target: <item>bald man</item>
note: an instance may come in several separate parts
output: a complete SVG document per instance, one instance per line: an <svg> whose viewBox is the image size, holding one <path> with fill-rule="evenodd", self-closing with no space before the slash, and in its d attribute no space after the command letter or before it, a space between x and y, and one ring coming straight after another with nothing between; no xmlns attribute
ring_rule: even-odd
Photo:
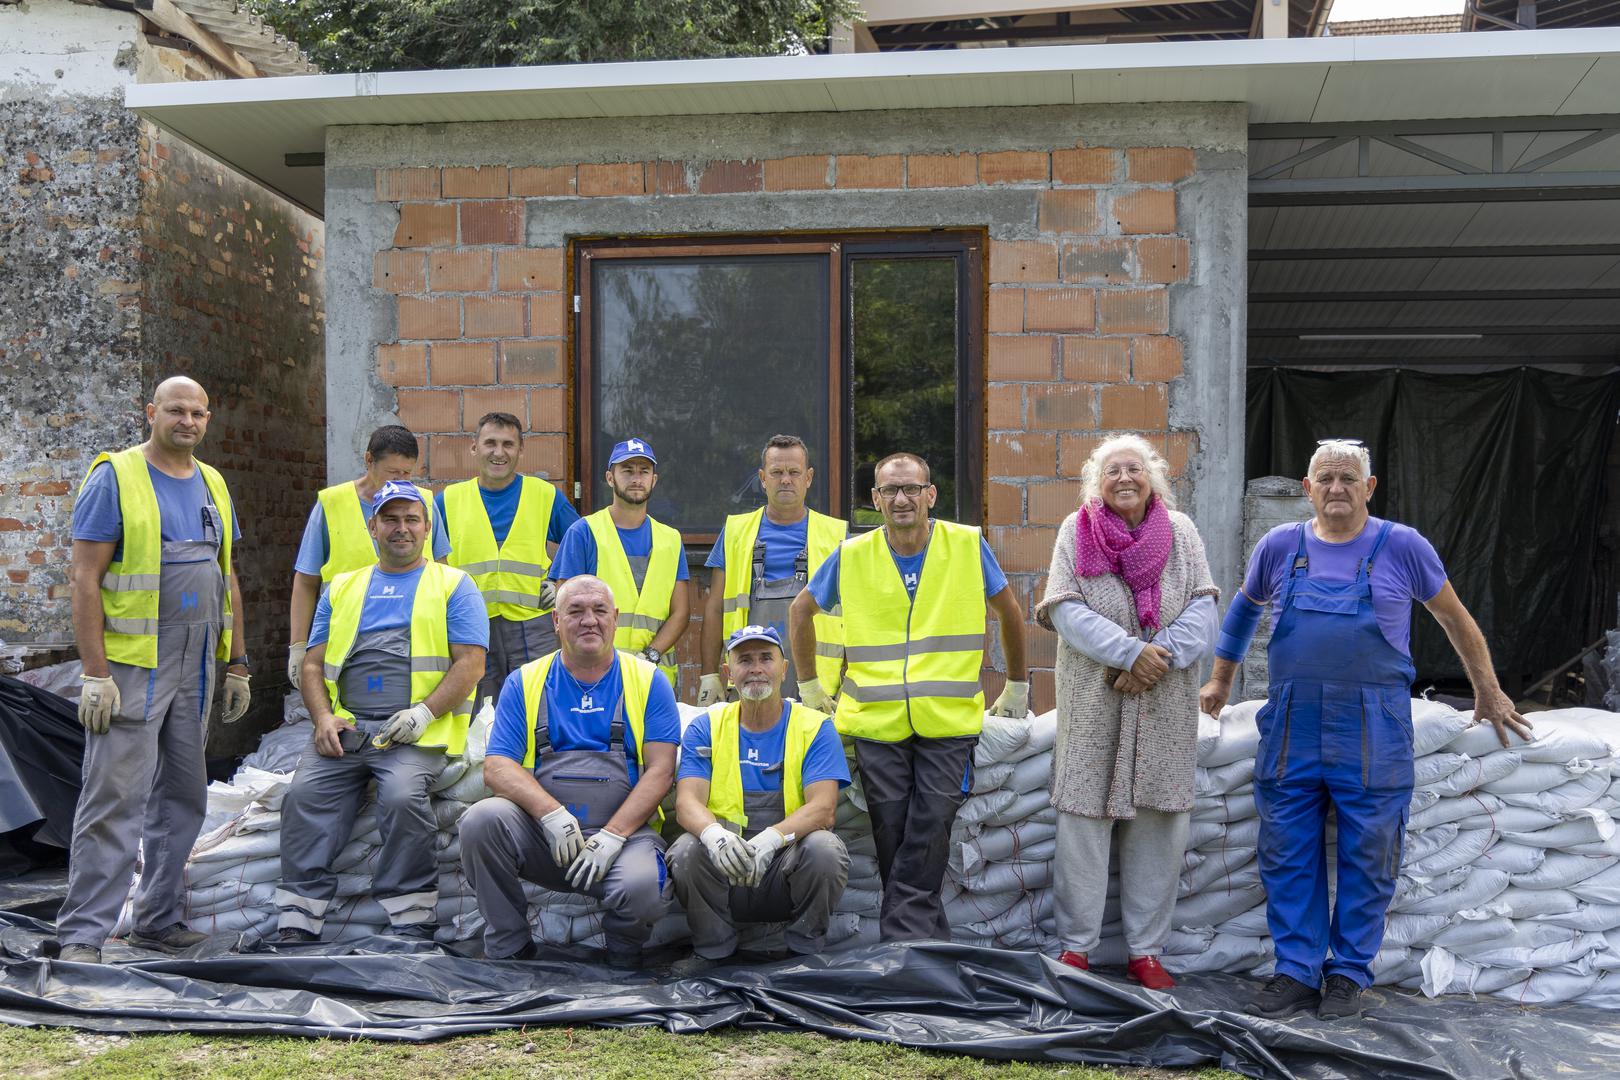
<svg viewBox="0 0 1620 1080"><path fill-rule="evenodd" d="M78 713L87 735L71 851L68 892L57 919L62 960L95 963L128 894L137 851L142 857L141 885L134 898L132 944L175 952L205 940L182 922L185 864L206 809L205 738L218 666L227 663L223 719L233 723L246 712L250 699L240 594L232 567L232 545L240 536L228 490L219 473L194 456L210 421L208 395L197 382L177 376L159 383L144 411L151 437L140 445L95 458L72 510L72 616L84 683Z"/></svg>

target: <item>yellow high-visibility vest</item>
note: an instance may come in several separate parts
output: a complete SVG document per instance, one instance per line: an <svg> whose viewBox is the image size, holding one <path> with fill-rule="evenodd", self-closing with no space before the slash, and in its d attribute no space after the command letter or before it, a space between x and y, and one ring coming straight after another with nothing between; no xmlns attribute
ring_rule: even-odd
<svg viewBox="0 0 1620 1080"><path fill-rule="evenodd" d="M322 489L318 494L327 532L329 553L320 571L323 583L330 583L338 574L367 567L377 562L376 546L369 532L368 523L355 484L351 481ZM424 501L428 527L424 556L431 561L433 556L434 500L432 491L420 485L416 485Z"/></svg>
<svg viewBox="0 0 1620 1080"><path fill-rule="evenodd" d="M987 617L979 528L935 520L914 599L909 597L881 528L842 544L839 567L847 668L834 722L845 736L895 742L914 734L930 738L976 735L982 728L984 705L980 677Z"/></svg>
<svg viewBox="0 0 1620 1080"><path fill-rule="evenodd" d="M707 710L710 719L711 777L707 807L716 817L732 822L745 829L748 825L741 771L740 748L740 702L729 702L712 705ZM802 781L804 759L827 716L793 701L789 712L784 750L782 786L784 818L803 806L805 800Z"/></svg>
<svg viewBox="0 0 1620 1080"><path fill-rule="evenodd" d="M149 669L157 668L157 636L160 607L159 593L162 567L161 513L145 455L139 445L121 451L97 455L83 483L100 463L108 462L117 479L122 527L122 547L119 559L110 564L99 585L104 619L104 644L107 660ZM222 523L218 559L222 576L222 626L215 653L219 661L231 660L232 613L230 583L234 517L231 498L220 472L194 457Z"/></svg>
<svg viewBox="0 0 1620 1080"><path fill-rule="evenodd" d="M728 516L725 526L725 568L722 610L722 640L728 640L731 634L749 624L754 549L764 515L762 508L748 514ZM833 696L838 692L844 659L841 620L836 613L819 612L814 618L816 638L816 674L826 692ZM807 529L808 573L811 577L847 536L848 523L810 510Z"/></svg>
<svg viewBox="0 0 1620 1080"><path fill-rule="evenodd" d="M484 597L488 614L517 622L527 621L551 611L540 606L540 591L551 562L547 552L547 534L557 490L549 483L533 476L521 476L517 508L505 541L498 545L476 479L448 486L444 492L444 508L451 547L448 563L468 573Z"/></svg>
<svg viewBox="0 0 1620 1080"><path fill-rule="evenodd" d="M410 630L410 694L412 703L421 703L435 690L451 667L447 609L450 597L466 575L458 569L426 559L414 596ZM335 715L352 720L354 716L340 702L339 677L357 636L363 608L375 565L337 575L329 588L330 608L329 634L323 661L326 687ZM474 696L470 695L447 713L435 718L415 744L425 748L443 748L452 756L464 753Z"/></svg>
<svg viewBox="0 0 1620 1080"><path fill-rule="evenodd" d="M681 538L678 530L647 517L652 533L652 548L642 586L638 593L628 560L608 507L584 517L596 543L597 556L596 576L609 586L619 611L614 641L616 649L636 653L648 647L669 616L681 550ZM662 664L658 666L674 686L678 673L674 665Z"/></svg>

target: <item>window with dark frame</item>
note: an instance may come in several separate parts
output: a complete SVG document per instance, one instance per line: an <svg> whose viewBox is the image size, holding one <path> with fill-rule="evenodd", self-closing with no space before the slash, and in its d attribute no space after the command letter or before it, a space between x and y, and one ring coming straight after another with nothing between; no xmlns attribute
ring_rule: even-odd
<svg viewBox="0 0 1620 1080"><path fill-rule="evenodd" d="M764 503L756 476L759 448L776 432L799 435L809 443L815 478L808 501L814 508L865 528L880 522L870 497L875 461L902 449L928 459L939 494L934 516L982 525L984 234L976 230L854 235L578 241L573 247L580 307L576 353L577 445L583 512L608 504L604 465L614 442L643 437L659 457L659 482L648 505L652 516L681 530L689 545L711 543L727 515L749 511Z"/></svg>

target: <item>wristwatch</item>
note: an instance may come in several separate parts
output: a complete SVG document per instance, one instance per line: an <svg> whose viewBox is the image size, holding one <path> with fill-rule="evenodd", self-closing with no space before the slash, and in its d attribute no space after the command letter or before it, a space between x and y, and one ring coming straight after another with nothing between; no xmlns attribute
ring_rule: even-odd
<svg viewBox="0 0 1620 1080"><path fill-rule="evenodd" d="M641 650L640 654L643 658L656 665L662 665L664 662L663 654L651 645Z"/></svg>
<svg viewBox="0 0 1620 1080"><path fill-rule="evenodd" d="M251 671L248 655L243 655L228 662L227 667L241 666Z"/></svg>

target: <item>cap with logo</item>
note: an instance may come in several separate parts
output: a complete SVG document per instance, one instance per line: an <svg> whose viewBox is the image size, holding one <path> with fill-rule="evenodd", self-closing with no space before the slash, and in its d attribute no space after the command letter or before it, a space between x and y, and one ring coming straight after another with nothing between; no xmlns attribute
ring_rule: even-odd
<svg viewBox="0 0 1620 1080"><path fill-rule="evenodd" d="M608 462L609 467L629 459L638 457L645 458L656 466L657 459L651 448L644 440L633 438L615 444Z"/></svg>
<svg viewBox="0 0 1620 1080"><path fill-rule="evenodd" d="M387 503L396 499L409 499L425 505L421 492L414 483L407 481L391 480L384 483L373 496L371 502L373 513L377 512Z"/></svg>
<svg viewBox="0 0 1620 1080"><path fill-rule="evenodd" d="M749 625L741 628L733 633L729 638L726 644L726 650L728 654L741 644L751 641L766 641L776 645L779 650L783 650L783 644L779 632L773 627L761 625Z"/></svg>

